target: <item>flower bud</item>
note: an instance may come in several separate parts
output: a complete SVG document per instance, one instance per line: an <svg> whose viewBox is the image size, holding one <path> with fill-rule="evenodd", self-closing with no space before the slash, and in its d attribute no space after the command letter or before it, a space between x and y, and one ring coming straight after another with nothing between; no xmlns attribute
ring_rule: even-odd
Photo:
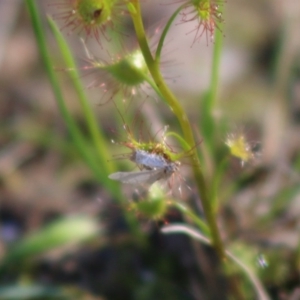
<svg viewBox="0 0 300 300"><path fill-rule="evenodd" d="M112 26L116 18L120 15L120 11L123 1L113 0L65 0L57 1L52 1L50 5L56 8L58 12L53 14L54 19L62 21L63 23L62 29L69 28L69 33L75 31L79 33L84 33L88 37L94 37L100 45L100 36L101 34L105 36L105 32L108 25Z"/></svg>

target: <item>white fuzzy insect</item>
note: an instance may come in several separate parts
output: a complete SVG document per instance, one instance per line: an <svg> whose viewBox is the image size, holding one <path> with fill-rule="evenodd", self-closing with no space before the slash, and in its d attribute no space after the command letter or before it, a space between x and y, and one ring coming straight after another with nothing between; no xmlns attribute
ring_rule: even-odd
<svg viewBox="0 0 300 300"><path fill-rule="evenodd" d="M137 149L133 149L133 147L128 147L132 149L132 153L127 157L133 162L137 164L141 171L125 172L117 172L110 175L109 176L110 179L116 180L126 184L136 184L150 186L155 182L163 179L167 180L177 171L180 164L178 161L172 161L164 156L163 154L153 153L149 152L145 150ZM165 144L165 133L168 127L166 126L163 133L163 141Z"/></svg>
<svg viewBox="0 0 300 300"><path fill-rule="evenodd" d="M150 170L167 168L168 166L172 164L173 163L169 161L161 155L154 153L150 153L144 150L135 149L132 153L130 157L130 160L136 163L141 169L145 169Z"/></svg>

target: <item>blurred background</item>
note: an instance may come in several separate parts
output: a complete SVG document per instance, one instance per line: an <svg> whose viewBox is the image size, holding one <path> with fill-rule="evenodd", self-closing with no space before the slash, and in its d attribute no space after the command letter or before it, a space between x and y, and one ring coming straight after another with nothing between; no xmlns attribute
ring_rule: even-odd
<svg viewBox="0 0 300 300"><path fill-rule="evenodd" d="M227 282L220 272L216 258L211 248L193 243L184 235L162 235L159 230L163 223L182 222L183 216L176 210L171 208L162 220L139 219L139 225L145 241L141 243L130 231L124 214L128 214L128 207L118 204L105 185L100 184L75 149L57 105L44 67L42 63L25 1L15 0L1 0L0 5L0 259L0 299L222 299L228 289ZM218 139L220 146L224 144L227 134L243 133L255 151L255 159L243 167L238 159L232 159L219 191L219 222L224 240L241 259L252 265L271 299L290 300L300 299L300 173L300 35L300 2L296 0L231 0L224 4L223 45L218 93L214 116L220 127ZM180 100L195 128L196 139L201 140L199 101L209 85L214 44L203 36L200 41L193 44L193 22L181 23L179 17L168 35L162 59L162 69L171 87ZM57 7L44 0L36 1L45 27L45 36L68 108L79 124L83 121L81 108L75 100L77 96L69 78L53 35L47 24L47 14L55 14ZM110 143L122 127L121 120L112 103L101 106L104 94L99 87L85 89L105 138L109 156L104 158L107 162L122 151ZM169 109L153 95L150 88L144 87L134 96L126 97L138 105L144 101L144 112L156 129L168 124L176 131L177 125ZM161 27L178 5L166 0L163 6L160 1L143 1L142 5L146 24L155 47L156 35L151 33ZM87 88L92 83L95 75L85 71L87 54L76 34L69 35L64 31L66 38L82 71L82 81ZM87 41L86 46L93 55L107 62L121 51L112 41L105 41L102 49L96 41ZM124 39L121 49L127 52L136 47L130 19L125 16L121 34ZM251 300L256 297L246 277L235 277ZM188 166L184 172L191 191L182 201L195 197ZM107 80L104 74L98 74L100 82ZM126 110L121 107L122 114L126 117ZM233 269L231 274L240 274Z"/></svg>

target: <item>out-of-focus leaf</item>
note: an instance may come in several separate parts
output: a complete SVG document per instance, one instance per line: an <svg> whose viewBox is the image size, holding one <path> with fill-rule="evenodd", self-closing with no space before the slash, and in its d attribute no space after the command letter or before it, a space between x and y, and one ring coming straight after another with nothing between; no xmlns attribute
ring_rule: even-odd
<svg viewBox="0 0 300 300"><path fill-rule="evenodd" d="M11 263L15 264L32 257L35 255L40 254L44 252L61 246L65 246L69 244L77 244L93 237L99 232L99 227L95 219L87 216L72 216L55 221L39 231L25 238L12 247L4 259L0 267L0 271Z"/></svg>
<svg viewBox="0 0 300 300"><path fill-rule="evenodd" d="M21 286L19 285L9 285L11 286L0 287L0 299L5 300L18 300L41 299L45 299L43 300L50 299L69 299L60 289L52 287L47 287L40 285Z"/></svg>
<svg viewBox="0 0 300 300"><path fill-rule="evenodd" d="M81 131L79 126L69 110L67 106L62 92L57 74L53 70L52 62L46 41L42 23L35 1L31 0L27 0L26 3L30 14L33 27L41 57L43 63L54 93L56 101L63 118L72 137L74 142L74 144L84 160L93 172L98 180L104 183L105 187L108 181L107 176L98 167L99 163L95 159L94 155L90 150L90 146L88 141ZM114 192L115 188L110 191Z"/></svg>
<svg viewBox="0 0 300 300"><path fill-rule="evenodd" d="M84 117L94 145L97 150L95 153L99 162L102 167L103 178L102 179L106 186L110 186L113 193L117 187L114 183L107 179L108 174L112 173L115 169L112 161L107 160L110 156L102 129L99 125L96 118L92 108L91 107L84 88L80 79L80 75L77 68L72 52L68 44L61 33L59 29L55 23L51 18L48 18L48 22L56 40L67 68L69 71L68 73L72 81L74 87L78 96L79 102L81 106Z"/></svg>

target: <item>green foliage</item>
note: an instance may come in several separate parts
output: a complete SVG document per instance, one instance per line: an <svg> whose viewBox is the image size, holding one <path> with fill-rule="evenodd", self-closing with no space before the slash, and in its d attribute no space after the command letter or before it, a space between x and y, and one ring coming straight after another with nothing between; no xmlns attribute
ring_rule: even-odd
<svg viewBox="0 0 300 300"><path fill-rule="evenodd" d="M247 205L236 200L241 193L250 185L250 194L255 192L256 184L251 185L252 178L260 182L260 175L254 163L257 154L244 132L224 134L225 129L231 126L231 120L216 117L216 112L220 107L218 101L220 97L220 69L223 46L223 1L190 0L174 1L170 6L173 11L161 29L157 44L153 47L145 29L141 5L142 1L67 0L54 3L54 8L58 10L53 19L48 16L48 22L73 90L80 108L80 119L73 114L63 93L59 76L53 69L54 61L45 36L46 29L34 0L26 0L40 55L52 88L59 111L71 138L71 145L90 171L90 175L103 189L104 197L111 197L121 208L129 230L130 240L144 251L149 246L147 236L141 226L140 218L156 222L163 220L171 209L175 209L181 216L180 223L162 227L162 234L182 234L194 240L193 248L196 253L199 242L213 250L218 271L212 274L218 277L221 270L224 281L229 285L227 299L245 299L250 296L263 300L271 299L264 286L264 282L282 285L290 270L285 262L276 263L282 252L268 249L269 264L273 265L266 271L268 264L256 264L262 247L256 242L244 243L238 234L243 228L230 229L232 219L239 214L239 205ZM150 139L144 139L142 132L148 130L139 125L131 131L121 115L127 141L116 141L115 145L127 147L131 152L119 154L121 158L128 159L140 169L131 175L150 174L158 170L158 177L139 187L137 199L131 200L130 188L124 187L112 180L114 174L122 175L119 164L112 157L111 148L103 120L98 116L98 112L108 107L119 111L122 90L139 89L143 84L151 87L158 100L152 105L171 111L171 130L160 135L156 133ZM162 73L162 52L166 46L166 38L175 24L187 23L194 22L192 46L204 35L213 47L210 79L207 90L199 92L192 106L198 118L196 125L191 122L183 100L179 99ZM107 27L119 22L126 27L119 19L125 14L133 23L134 34L139 47L130 53L126 50L111 63L101 63L94 59L89 62L92 67L108 74L114 81L113 85L120 87L121 92L108 102L106 107L92 105L82 81L74 55L75 51L62 33L57 22L83 36L87 46L87 38L96 40L102 50L107 43L114 43L118 38L117 30L110 37ZM27 262L51 250L74 244L83 244L90 240L94 242L103 236L95 217L80 216L61 219L24 238L9 248L0 265L1 275L16 266L25 271ZM286 213L287 206L291 206L299 194L298 173L295 180L268 196L254 195L252 205L248 208L251 213L261 209L260 204L267 199L269 207L262 217L259 211L254 219L249 220L250 213L244 214L233 226L246 225L259 235L260 230L270 230L274 221ZM31 299L65 297L65 292L35 284L30 280L25 285L19 284L0 288L0 299ZM134 299L162 298L167 299L187 299L179 292L174 294L168 282L155 277L151 282L142 282L135 291ZM149 159L161 158L162 167L135 161L134 154L142 149ZM134 97L124 111L129 115L131 109L144 110ZM187 163L191 169L187 180L178 168ZM181 187L187 185L187 201L183 203ZM239 167L237 174L232 175L233 160ZM299 155L295 156L294 171L299 169ZM199 258L195 265L200 270L205 264ZM299 255L299 240L291 255ZM180 150L168 143L173 137ZM199 133L201 137L200 146L195 137ZM273 166L269 166L264 173L271 173ZM169 179L162 188L159 181ZM252 169L244 171L242 167L251 165ZM110 86L101 78L101 86ZM177 165L168 175L168 167ZM110 45L108 52L115 48ZM143 112L146 120L148 112ZM126 32L122 39L127 39Z"/></svg>
<svg viewBox="0 0 300 300"><path fill-rule="evenodd" d="M96 220L85 216L75 216L73 217L65 218L54 222L40 231L25 238L15 245L12 248L5 257L4 257L0 266L0 272L2 272L10 265L20 265L25 260L27 260L39 254L41 254L52 249L72 244L79 243L92 238L99 234L99 229Z"/></svg>

